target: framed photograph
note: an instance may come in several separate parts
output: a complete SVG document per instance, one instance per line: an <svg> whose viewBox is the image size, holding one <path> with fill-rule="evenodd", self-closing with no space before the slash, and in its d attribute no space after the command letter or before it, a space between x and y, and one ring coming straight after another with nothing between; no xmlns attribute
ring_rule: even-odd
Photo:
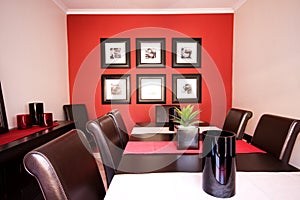
<svg viewBox="0 0 300 200"><path fill-rule="evenodd" d="M139 74L136 79L137 83L137 103L143 104L149 103L153 104L154 103L159 103L164 104L166 101L166 86L165 88L166 82L166 75L162 74L147 74L149 75L143 74Z"/></svg>
<svg viewBox="0 0 300 200"><path fill-rule="evenodd" d="M173 38L172 41L172 67L175 68L200 68L201 66L201 62L202 42L202 38Z"/></svg>
<svg viewBox="0 0 300 200"><path fill-rule="evenodd" d="M160 68L164 68L166 63L165 52L165 39L163 38L137 38L136 41L136 63L138 68L148 68L153 67Z"/></svg>
<svg viewBox="0 0 300 200"><path fill-rule="evenodd" d="M101 67L104 68L130 68L130 39L128 38L102 38L100 39L101 51Z"/></svg>
<svg viewBox="0 0 300 200"><path fill-rule="evenodd" d="M102 104L130 104L131 102L131 95L130 86L131 82L130 75L126 74L124 75L120 74L108 75L105 74L101 76L102 90Z"/></svg>
<svg viewBox="0 0 300 200"><path fill-rule="evenodd" d="M201 74L182 74L184 75L177 74L173 74L172 77L172 102L175 103L201 103L202 79L202 78Z"/></svg>
<svg viewBox="0 0 300 200"><path fill-rule="evenodd" d="M1 86L1 81L0 84L0 133L4 133L9 131L8 126L6 115L4 102Z"/></svg>

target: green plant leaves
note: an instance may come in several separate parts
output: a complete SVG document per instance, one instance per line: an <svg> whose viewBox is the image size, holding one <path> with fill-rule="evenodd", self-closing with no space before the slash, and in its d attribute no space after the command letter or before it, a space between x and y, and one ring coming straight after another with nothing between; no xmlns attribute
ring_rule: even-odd
<svg viewBox="0 0 300 200"><path fill-rule="evenodd" d="M186 127L189 126L191 126L199 123L200 121L195 119L200 112L200 110L193 111L195 107L190 104L180 109L176 107L175 107L177 114L178 112L179 117L175 116L174 117L174 122Z"/></svg>

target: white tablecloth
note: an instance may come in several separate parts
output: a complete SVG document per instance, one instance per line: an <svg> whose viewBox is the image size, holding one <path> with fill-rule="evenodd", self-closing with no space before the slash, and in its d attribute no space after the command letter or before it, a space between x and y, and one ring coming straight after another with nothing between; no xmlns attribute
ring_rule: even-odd
<svg viewBox="0 0 300 200"><path fill-rule="evenodd" d="M133 127L131 134L148 134L165 133L174 133L174 131L169 131L169 127Z"/></svg>
<svg viewBox="0 0 300 200"><path fill-rule="evenodd" d="M213 197L204 192L202 188L202 173L150 173L148 174L127 174L115 175L110 185L106 195L105 200L173 200L175 199L182 200L221 199L219 198ZM300 172L237 172L236 181L236 194L231 199L268 200L287 200L300 199Z"/></svg>
<svg viewBox="0 0 300 200"><path fill-rule="evenodd" d="M132 130L131 134L152 134L161 133L159 134L165 133L169 134L170 133L174 133L174 131L169 131L169 127L134 127ZM201 134L203 131L210 130L221 130L217 127L213 126L203 126L201 127L200 128L199 126Z"/></svg>

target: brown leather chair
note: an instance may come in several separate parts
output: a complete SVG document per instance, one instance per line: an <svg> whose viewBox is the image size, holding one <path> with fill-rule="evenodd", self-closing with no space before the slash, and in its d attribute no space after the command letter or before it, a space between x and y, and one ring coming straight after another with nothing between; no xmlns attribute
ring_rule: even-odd
<svg viewBox="0 0 300 200"><path fill-rule="evenodd" d="M85 104L65 104L67 105L63 105L64 115L65 113L65 119L68 121L74 121L75 125L75 128L80 130L85 133L88 140L92 147L93 149L95 145L93 138L87 134L86 129L86 124L89 120L87 111L86 106Z"/></svg>
<svg viewBox="0 0 300 200"><path fill-rule="evenodd" d="M236 139L239 140L243 139L244 132L249 119L252 117L252 113L251 111L234 108L231 108L228 113L224 122L222 129L228 131L234 132L236 135Z"/></svg>
<svg viewBox="0 0 300 200"><path fill-rule="evenodd" d="M297 137L300 131L300 120L278 116L269 114L265 114L261 116L261 117L257 125L254 133L252 139L251 143L261 149L262 149L278 158L286 163L288 163Z"/></svg>
<svg viewBox="0 0 300 200"><path fill-rule="evenodd" d="M155 122L157 126L169 126L169 121L173 119L173 116L170 116L170 109L173 109L176 107L180 109L180 105L156 105L155 108ZM175 113L174 113L174 109L172 114L177 114Z"/></svg>
<svg viewBox="0 0 300 200"><path fill-rule="evenodd" d="M122 146L123 149L125 149L126 145L129 140L128 132L125 124L121 114L118 109L114 109L107 114L113 119L115 123L117 128L118 128L118 131Z"/></svg>
<svg viewBox="0 0 300 200"><path fill-rule="evenodd" d="M91 153L91 149L87 141L84 137L81 137L82 132L74 129L70 131L50 142L27 153L23 160L25 168L31 175L35 177L39 184L42 191L43 195L46 200L77 200L88 199L90 200L103 199L106 193L95 159Z"/></svg>
<svg viewBox="0 0 300 200"><path fill-rule="evenodd" d="M84 132L86 131L86 124L89 120L87 110L85 104L65 104L67 105L63 105L64 115L65 113L65 119L68 121L74 121L76 129L78 129Z"/></svg>
<svg viewBox="0 0 300 200"><path fill-rule="evenodd" d="M107 182L107 186L109 186L118 166L123 154L123 150L121 142L117 128L112 118L107 115L103 115L105 116L100 117L95 120L92 120L87 123L87 131L94 139L97 147L100 153L105 172Z"/></svg>

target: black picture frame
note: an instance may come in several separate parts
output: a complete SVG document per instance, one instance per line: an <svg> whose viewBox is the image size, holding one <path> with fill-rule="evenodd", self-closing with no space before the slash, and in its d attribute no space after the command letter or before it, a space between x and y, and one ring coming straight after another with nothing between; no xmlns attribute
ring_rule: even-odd
<svg viewBox="0 0 300 200"><path fill-rule="evenodd" d="M156 103L165 104L166 100L166 75L164 74L138 74L136 78L137 92L137 103L140 104L154 104Z"/></svg>
<svg viewBox="0 0 300 200"><path fill-rule="evenodd" d="M202 75L200 74L173 74L172 77L172 103L201 103L202 97Z"/></svg>
<svg viewBox="0 0 300 200"><path fill-rule="evenodd" d="M172 38L172 67L175 68L201 68L202 47L202 38Z"/></svg>
<svg viewBox="0 0 300 200"><path fill-rule="evenodd" d="M102 100L102 104L130 104L131 102L131 91L130 87L131 83L131 78L129 74L103 74L101 77L101 88Z"/></svg>
<svg viewBox="0 0 300 200"><path fill-rule="evenodd" d="M101 54L101 68L130 68L130 38L100 38Z"/></svg>
<svg viewBox="0 0 300 200"><path fill-rule="evenodd" d="M166 55L165 50L166 46L166 42L165 38L136 38L136 67L139 68L165 68L166 64Z"/></svg>
<svg viewBox="0 0 300 200"><path fill-rule="evenodd" d="M0 133L4 133L9 131L8 126L8 124L6 114L4 100L2 91L1 82L0 83Z"/></svg>

